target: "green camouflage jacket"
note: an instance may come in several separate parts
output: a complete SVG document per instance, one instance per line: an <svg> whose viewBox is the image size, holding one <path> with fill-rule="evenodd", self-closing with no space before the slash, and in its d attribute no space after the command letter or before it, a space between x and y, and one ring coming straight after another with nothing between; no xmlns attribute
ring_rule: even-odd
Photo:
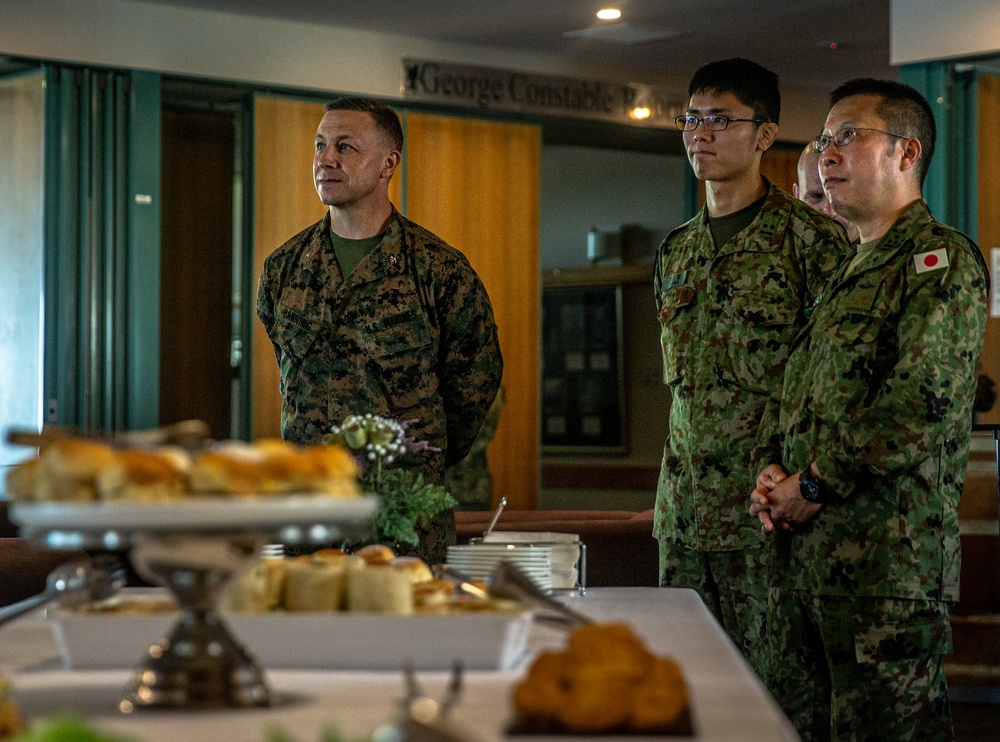
<svg viewBox="0 0 1000 742"><path fill-rule="evenodd" d="M503 366L492 309L484 286L465 257L442 240L394 211L385 238L344 281L330 242L328 216L293 237L266 259L258 288L257 312L273 343L279 366L283 399L281 426L283 438L298 443L314 443L349 414L371 413L403 421L414 420L408 434L441 450L423 453L415 468L433 482L444 483L444 468L462 459L471 447L499 387Z"/></svg>
<svg viewBox="0 0 1000 742"><path fill-rule="evenodd" d="M780 463L788 472L800 471L813 459L835 494L813 519L792 534L778 533L774 579L815 593L940 600L958 599L960 556L957 506L962 489L970 442L977 362L982 350L990 280L979 248L960 233L933 220L923 200L912 204L864 261L849 275L841 268L812 316L811 323L796 341L787 364L782 401L768 407L757 464Z"/></svg>
<svg viewBox="0 0 1000 742"><path fill-rule="evenodd" d="M788 348L834 269L849 252L843 227L769 183L765 203L753 222L720 249L716 249L709 228L706 207L694 219L670 233L659 248L655 263L654 286L659 314L665 383L670 387L672 400L656 502L654 534L700 550L734 550L761 544L760 524L748 515L748 494L757 472L751 472L750 458L766 402L781 380Z"/></svg>

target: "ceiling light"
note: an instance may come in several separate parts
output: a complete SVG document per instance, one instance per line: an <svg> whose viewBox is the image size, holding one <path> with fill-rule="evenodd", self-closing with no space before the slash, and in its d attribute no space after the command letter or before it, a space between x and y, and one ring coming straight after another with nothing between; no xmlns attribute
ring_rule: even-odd
<svg viewBox="0 0 1000 742"><path fill-rule="evenodd" d="M596 15L601 20L615 20L621 18L621 11L616 8L605 8L598 11Z"/></svg>
<svg viewBox="0 0 1000 742"><path fill-rule="evenodd" d="M644 120L650 118L652 114L652 112L650 108L646 106L639 106L632 109L630 113L631 117L638 120Z"/></svg>

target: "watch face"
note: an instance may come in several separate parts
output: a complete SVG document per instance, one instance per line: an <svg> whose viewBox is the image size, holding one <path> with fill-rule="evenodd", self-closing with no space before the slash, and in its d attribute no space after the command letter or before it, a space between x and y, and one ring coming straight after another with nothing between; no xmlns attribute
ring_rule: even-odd
<svg viewBox="0 0 1000 742"><path fill-rule="evenodd" d="M812 503L820 504L826 502L822 490L818 482L804 472L800 477L800 493L804 499Z"/></svg>

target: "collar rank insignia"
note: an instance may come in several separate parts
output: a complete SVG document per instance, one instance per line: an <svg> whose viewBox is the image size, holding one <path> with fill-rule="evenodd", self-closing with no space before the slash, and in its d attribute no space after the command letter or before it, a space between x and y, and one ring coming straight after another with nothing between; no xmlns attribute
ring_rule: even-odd
<svg viewBox="0 0 1000 742"><path fill-rule="evenodd" d="M947 268L949 265L946 249L943 248L918 254L914 256L914 262L915 272L919 274L931 271Z"/></svg>

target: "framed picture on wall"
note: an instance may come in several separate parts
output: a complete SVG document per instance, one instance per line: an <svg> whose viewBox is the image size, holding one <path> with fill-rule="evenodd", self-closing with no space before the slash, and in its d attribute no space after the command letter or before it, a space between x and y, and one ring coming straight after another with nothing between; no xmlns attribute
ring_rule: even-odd
<svg viewBox="0 0 1000 742"><path fill-rule="evenodd" d="M542 445L545 452L626 454L622 334L622 293L620 285L575 287L547 287L543 288L542 317Z"/></svg>

